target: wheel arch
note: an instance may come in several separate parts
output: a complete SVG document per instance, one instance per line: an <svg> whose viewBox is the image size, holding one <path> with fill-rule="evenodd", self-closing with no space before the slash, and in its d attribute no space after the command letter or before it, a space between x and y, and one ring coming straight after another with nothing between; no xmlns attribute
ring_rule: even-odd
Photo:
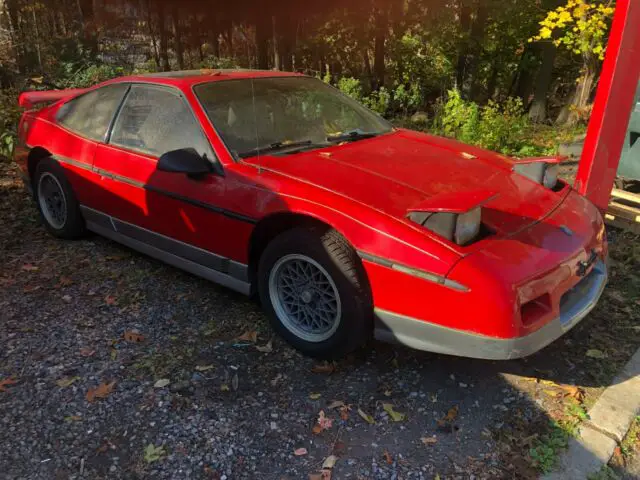
<svg viewBox="0 0 640 480"><path fill-rule="evenodd" d="M285 231L298 227L303 227L323 229L335 229L355 251L355 247L351 244L345 235L338 229L324 220L305 213L293 212L275 212L261 219L254 228L249 241L248 262L248 266L249 280L255 288L256 282L256 277L260 258L270 241Z"/></svg>
<svg viewBox="0 0 640 480"><path fill-rule="evenodd" d="M52 155L45 147L36 146L31 149L28 155L27 160L27 165L29 177L32 181L33 180L37 165L42 159L49 157Z"/></svg>

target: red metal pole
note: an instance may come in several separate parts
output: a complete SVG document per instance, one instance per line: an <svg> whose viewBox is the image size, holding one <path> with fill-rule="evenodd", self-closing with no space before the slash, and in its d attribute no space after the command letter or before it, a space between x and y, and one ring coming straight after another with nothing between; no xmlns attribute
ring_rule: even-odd
<svg viewBox="0 0 640 480"><path fill-rule="evenodd" d="M577 191L588 198L602 211L606 210L614 183L624 140L626 135L634 96L640 75L640 0L618 0L609 37L606 55L604 61L575 183Z"/></svg>

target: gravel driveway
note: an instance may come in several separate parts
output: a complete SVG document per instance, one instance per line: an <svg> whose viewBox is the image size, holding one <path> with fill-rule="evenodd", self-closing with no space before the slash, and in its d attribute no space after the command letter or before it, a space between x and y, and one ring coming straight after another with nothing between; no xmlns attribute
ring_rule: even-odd
<svg viewBox="0 0 640 480"><path fill-rule="evenodd" d="M630 329L629 318L638 314L637 289L634 298L629 278L640 266L640 255L616 267L608 295L590 317L564 339L526 361L490 362L435 355L377 343L335 364L319 364L300 355L274 336L256 302L164 265L97 236L74 242L57 241L45 232L13 166L0 159L0 473L5 478L136 478L305 479L319 470L327 456L336 455L333 479L442 478L492 478L535 477L529 450L561 401L542 392L562 382L581 385L590 401L640 343L637 330ZM623 238L612 245L626 258L635 241ZM587 347L605 352L608 361L584 356ZM327 420L317 423L321 411Z"/></svg>

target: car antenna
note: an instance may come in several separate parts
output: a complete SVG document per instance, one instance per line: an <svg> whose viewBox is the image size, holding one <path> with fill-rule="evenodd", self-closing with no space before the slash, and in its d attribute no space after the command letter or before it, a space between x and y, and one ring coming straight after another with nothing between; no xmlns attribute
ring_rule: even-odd
<svg viewBox="0 0 640 480"><path fill-rule="evenodd" d="M257 116L255 100L254 81L252 77L251 80L252 105L254 118L255 131L256 145L257 158L258 174L262 174L261 163L261 157L259 141Z"/></svg>

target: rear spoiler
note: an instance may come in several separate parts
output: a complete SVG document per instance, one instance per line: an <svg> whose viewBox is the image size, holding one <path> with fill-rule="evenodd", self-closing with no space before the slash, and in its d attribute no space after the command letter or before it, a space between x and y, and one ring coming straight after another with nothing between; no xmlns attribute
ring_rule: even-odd
<svg viewBox="0 0 640 480"><path fill-rule="evenodd" d="M67 89L63 90L39 91L31 91L23 92L19 95L18 102L19 106L29 110L39 104L46 104L55 102L59 100L76 96L87 91L89 89Z"/></svg>
<svg viewBox="0 0 640 480"><path fill-rule="evenodd" d="M469 211L476 207L482 206L497 197L498 192L490 190L475 190L477 191L459 192L449 192L435 195L423 201L414 207L407 209L407 213L416 212L443 212L461 214Z"/></svg>

